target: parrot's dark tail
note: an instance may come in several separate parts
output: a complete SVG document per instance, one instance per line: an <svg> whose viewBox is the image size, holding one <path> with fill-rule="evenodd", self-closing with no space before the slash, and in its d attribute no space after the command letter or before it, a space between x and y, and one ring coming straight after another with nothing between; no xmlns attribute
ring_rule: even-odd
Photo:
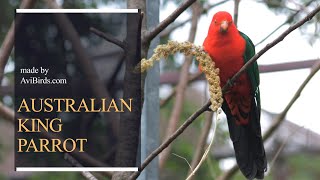
<svg viewBox="0 0 320 180"><path fill-rule="evenodd" d="M230 135L233 142L234 149L237 163L241 171L246 178L250 180L255 178L260 179L264 179L264 173L267 169L267 163L265 151L261 134L260 119L260 110L256 105L254 101L251 103L252 109L248 115L250 116L248 124L242 125L236 124L236 119L232 116L230 110L225 102L222 107L227 116Z"/></svg>

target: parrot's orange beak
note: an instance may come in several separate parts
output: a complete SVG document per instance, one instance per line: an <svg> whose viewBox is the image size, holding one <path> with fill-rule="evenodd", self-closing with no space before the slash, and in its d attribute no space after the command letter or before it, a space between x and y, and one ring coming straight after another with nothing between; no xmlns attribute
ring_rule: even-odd
<svg viewBox="0 0 320 180"><path fill-rule="evenodd" d="M222 21L220 25L220 32L224 33L227 32L228 28L229 25L227 21Z"/></svg>

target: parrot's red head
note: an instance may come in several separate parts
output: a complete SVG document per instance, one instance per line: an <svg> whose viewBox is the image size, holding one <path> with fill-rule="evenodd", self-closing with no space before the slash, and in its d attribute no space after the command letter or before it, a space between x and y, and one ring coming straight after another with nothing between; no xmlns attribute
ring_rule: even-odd
<svg viewBox="0 0 320 180"><path fill-rule="evenodd" d="M245 48L245 40L241 36L236 26L233 21L232 17L229 12L223 11L219 11L213 16L208 32L208 34L203 43L204 50L211 56L211 58L215 60L217 67L221 68L225 63L225 61L232 62L236 58L242 59Z"/></svg>
<svg viewBox="0 0 320 180"><path fill-rule="evenodd" d="M232 31L237 30L237 29L233 22L232 17L229 12L224 11L220 11L215 14L212 19L209 30L211 34L212 33L226 34L230 31Z"/></svg>

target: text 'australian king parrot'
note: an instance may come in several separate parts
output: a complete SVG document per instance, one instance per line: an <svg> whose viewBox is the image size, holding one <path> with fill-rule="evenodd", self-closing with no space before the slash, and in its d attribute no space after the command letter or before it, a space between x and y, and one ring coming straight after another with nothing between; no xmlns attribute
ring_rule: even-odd
<svg viewBox="0 0 320 180"><path fill-rule="evenodd" d="M259 72L257 63L255 63L247 69L247 71L241 74L224 95L224 101L222 108L227 117L230 135L233 142L234 149L237 163L241 171L247 179L264 179L264 173L267 169L267 162L261 134L260 119L261 111L259 85ZM208 34L203 43L204 49L210 56L220 70L220 86L222 87L227 84L229 79L233 77L240 69L255 53L255 48L252 42L248 36L238 30L233 22L231 15L227 12L221 11L214 15L208 31Z"/></svg>

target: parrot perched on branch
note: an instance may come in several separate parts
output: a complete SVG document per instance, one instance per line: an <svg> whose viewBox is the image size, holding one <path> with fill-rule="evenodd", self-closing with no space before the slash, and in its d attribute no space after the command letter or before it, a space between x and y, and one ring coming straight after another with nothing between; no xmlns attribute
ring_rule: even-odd
<svg viewBox="0 0 320 180"><path fill-rule="evenodd" d="M267 169L267 162L261 133L260 120L261 107L260 103L259 80L259 73L258 66L256 62L248 68L248 70L240 75L239 78L232 83L229 81L251 57L253 57L255 53L255 48L252 42L248 36L238 30L234 23L230 14L224 11L220 11L214 15L208 31L208 34L203 43L204 49L210 56L220 70L220 86L222 87L228 83L231 83L231 86L224 95L224 101L222 108L227 117L230 135L233 143L236 159L239 168L246 178L251 179L255 178L260 179L264 179L264 173Z"/></svg>

